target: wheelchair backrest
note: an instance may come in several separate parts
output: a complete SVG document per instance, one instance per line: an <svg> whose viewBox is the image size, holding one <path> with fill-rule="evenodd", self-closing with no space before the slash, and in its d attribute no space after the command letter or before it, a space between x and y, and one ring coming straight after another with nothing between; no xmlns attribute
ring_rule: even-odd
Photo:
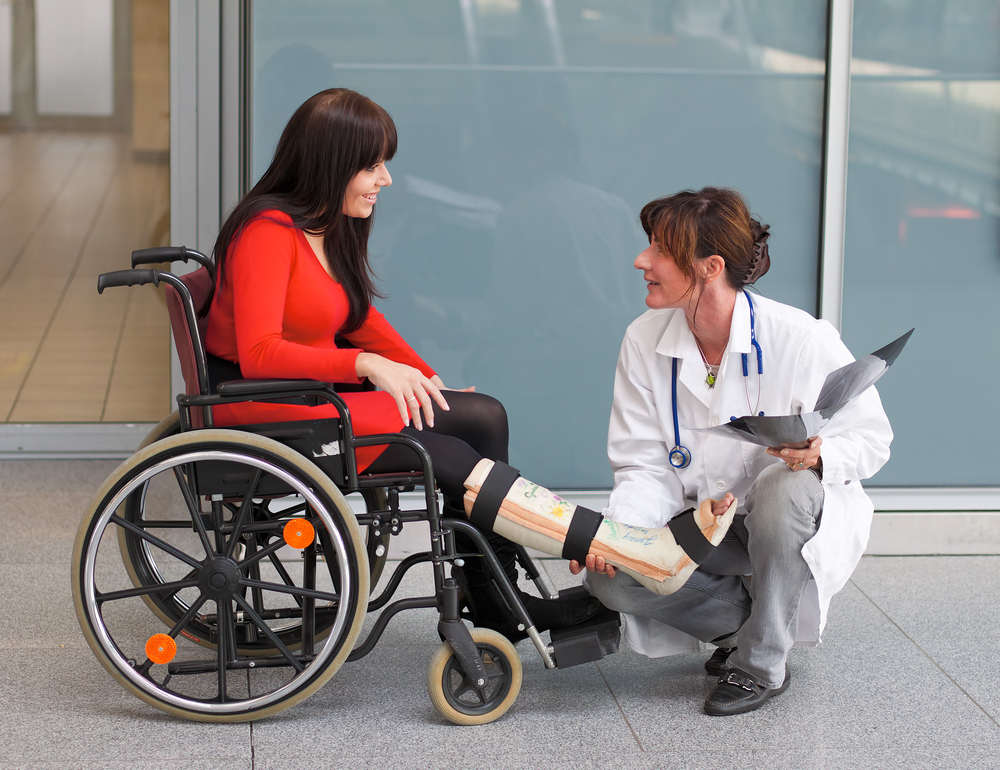
<svg viewBox="0 0 1000 770"><path fill-rule="evenodd" d="M207 371L207 366L204 361L199 367L198 355L199 351L204 351L204 342L207 325L207 315L197 317L193 330L183 300L177 289L168 284L165 288L167 306L175 345L179 359L187 395L207 395L212 390L207 375L201 374ZM213 279L207 268L203 267L179 277L190 293L195 308L202 309L210 299L210 293L213 289ZM192 427L197 428L205 427L201 409L192 409L190 414ZM201 345L196 345L194 335L198 336Z"/></svg>

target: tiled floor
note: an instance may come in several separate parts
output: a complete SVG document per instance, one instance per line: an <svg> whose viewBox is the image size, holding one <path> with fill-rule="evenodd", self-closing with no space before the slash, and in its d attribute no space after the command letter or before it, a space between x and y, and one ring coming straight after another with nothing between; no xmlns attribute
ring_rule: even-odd
<svg viewBox="0 0 1000 770"><path fill-rule="evenodd" d="M134 161L129 136L121 134L37 132L0 133L0 423L69 422L156 422L170 410L169 377L169 330L162 293L152 287L95 291L98 273L128 267L132 249L165 244L169 236L169 170L167 164Z"/></svg>
<svg viewBox="0 0 1000 770"><path fill-rule="evenodd" d="M344 666L323 689L291 710L252 724L200 724L170 718L128 695L99 665L82 638L72 606L69 566L76 528L89 499L116 463L79 461L0 461L5 547L0 558L0 704L0 768L189 768L283 770L326 768L687 768L849 769L853 768L996 769L1000 726L1000 663L995 642L1000 621L1000 557L866 557L845 590L835 600L823 646L792 651L790 690L757 712L732 718L707 718L699 707L712 686L696 654L649 661L626 649L598 663L547 672L528 642L518 646L524 667L524 685L511 710L497 722L479 728L448 725L433 709L425 691L426 666L438 642L433 611L419 610L395 618L372 655ZM542 562L553 582L561 588L573 582L561 561ZM409 591L428 590L429 571L417 572L403 587Z"/></svg>

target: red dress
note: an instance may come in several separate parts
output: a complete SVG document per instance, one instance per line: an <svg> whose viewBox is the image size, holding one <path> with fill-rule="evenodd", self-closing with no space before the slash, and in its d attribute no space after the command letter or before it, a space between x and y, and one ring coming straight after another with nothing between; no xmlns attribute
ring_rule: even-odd
<svg viewBox="0 0 1000 770"><path fill-rule="evenodd" d="M301 379L358 384L354 362L361 351L373 353L418 369L429 378L435 374L373 306L357 331L342 332L350 308L345 290L324 271L301 230L292 227L289 215L271 210L252 220L230 249L223 282L215 294L208 318L206 348L209 353L238 364L245 379ZM339 416L333 404L312 407L253 402L214 406L214 415L217 426L331 418ZM395 402L389 394L380 390L341 394L350 410L356 435L397 432L404 426ZM384 446L357 450L358 470L363 470L384 450ZM359 349L340 349L334 341L338 333Z"/></svg>

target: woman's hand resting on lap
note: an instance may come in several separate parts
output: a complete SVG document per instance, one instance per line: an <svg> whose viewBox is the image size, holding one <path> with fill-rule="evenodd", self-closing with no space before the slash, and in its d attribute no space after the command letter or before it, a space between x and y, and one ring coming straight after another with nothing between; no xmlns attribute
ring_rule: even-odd
<svg viewBox="0 0 1000 770"><path fill-rule="evenodd" d="M359 379L367 378L378 388L390 394L395 401L404 425L409 425L411 414L415 428L422 431L424 419L430 428L434 425L434 413L432 399L446 412L450 409L441 391L443 384L439 377L428 378L416 368L395 362L376 354L362 352L356 358L356 373Z"/></svg>
<svg viewBox="0 0 1000 770"><path fill-rule="evenodd" d="M610 577L614 577L617 571L614 566L606 563L604 557L588 554L585 561L585 565L581 565L577 560L570 560L569 569L572 574L576 575L583 571L584 567L590 572L603 573ZM726 513L735 499L732 493L727 493L722 499L713 501L712 512L714 516L719 517Z"/></svg>

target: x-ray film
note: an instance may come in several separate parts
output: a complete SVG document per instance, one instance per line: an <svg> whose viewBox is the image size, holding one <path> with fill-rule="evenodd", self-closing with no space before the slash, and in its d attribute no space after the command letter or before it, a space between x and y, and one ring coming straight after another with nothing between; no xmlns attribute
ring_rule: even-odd
<svg viewBox="0 0 1000 770"><path fill-rule="evenodd" d="M879 379L885 373L901 352L914 330L912 329L896 340L871 354L832 372L828 375L812 412L796 415L774 416L752 416L740 417L725 424L704 430L748 442L775 448L784 444L805 444L809 439L818 435L822 429L839 412Z"/></svg>

